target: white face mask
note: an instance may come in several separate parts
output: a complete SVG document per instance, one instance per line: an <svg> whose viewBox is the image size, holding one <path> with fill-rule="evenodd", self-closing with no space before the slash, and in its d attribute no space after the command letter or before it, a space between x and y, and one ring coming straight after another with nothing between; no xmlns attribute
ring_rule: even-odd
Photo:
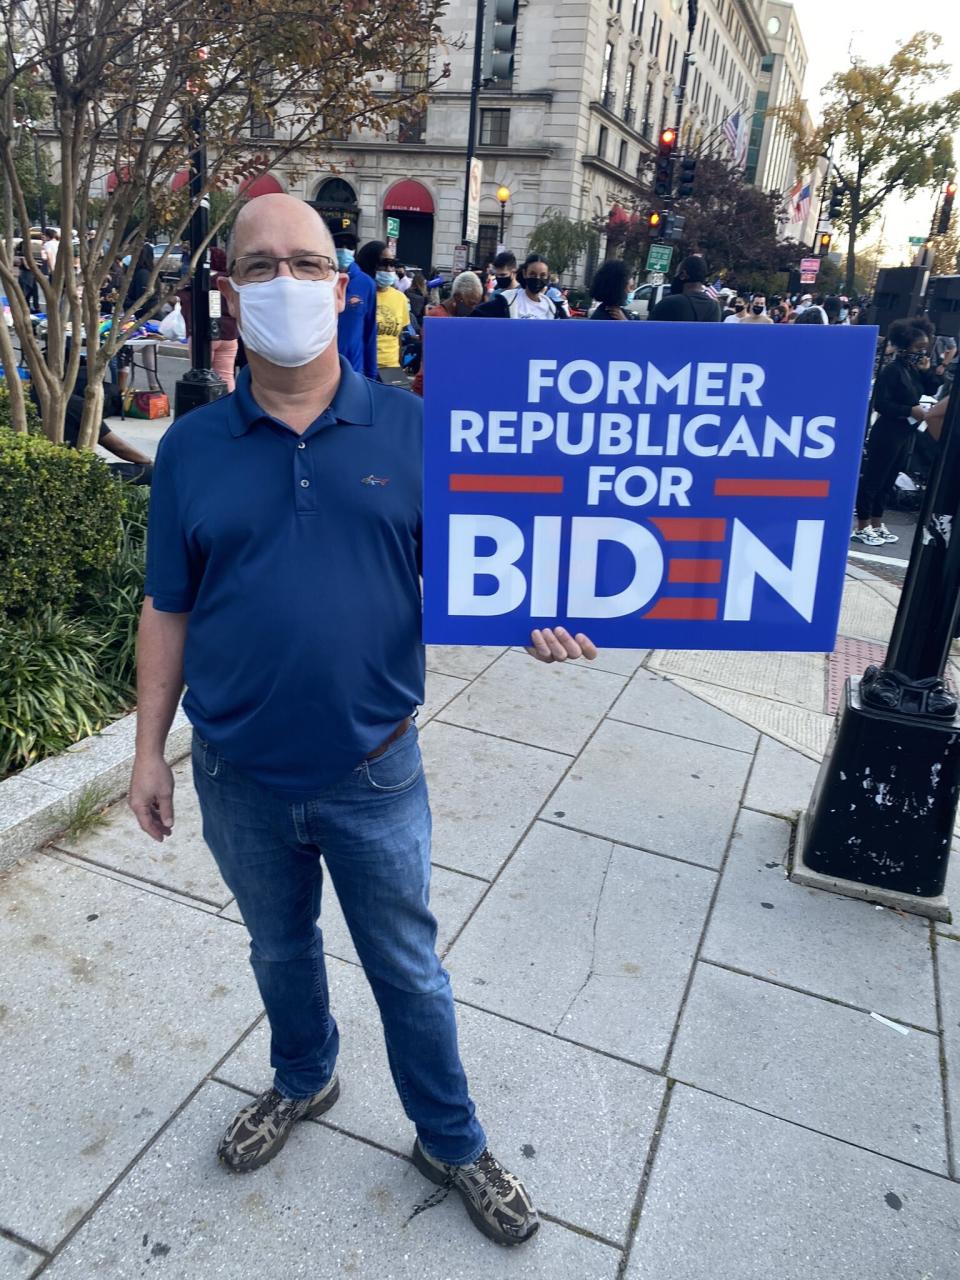
<svg viewBox="0 0 960 1280"><path fill-rule="evenodd" d="M309 363L329 347L337 332L336 277L329 281L302 281L286 275L278 275L273 280L239 286L234 282L240 302L239 330L246 347L270 363L280 367L293 368Z"/></svg>

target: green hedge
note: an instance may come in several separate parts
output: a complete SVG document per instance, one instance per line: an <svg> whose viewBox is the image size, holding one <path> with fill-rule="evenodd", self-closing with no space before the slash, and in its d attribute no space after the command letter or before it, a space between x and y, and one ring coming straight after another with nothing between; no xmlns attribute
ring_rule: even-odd
<svg viewBox="0 0 960 1280"><path fill-rule="evenodd" d="M70 449L36 436L18 434L0 427L0 619L32 616L45 606L70 611L82 590L115 561L121 534L121 513L124 503L121 487L94 453Z"/></svg>

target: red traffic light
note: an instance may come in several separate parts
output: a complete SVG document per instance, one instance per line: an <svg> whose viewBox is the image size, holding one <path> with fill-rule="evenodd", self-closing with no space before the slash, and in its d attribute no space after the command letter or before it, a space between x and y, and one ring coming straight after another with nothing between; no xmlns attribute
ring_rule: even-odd
<svg viewBox="0 0 960 1280"><path fill-rule="evenodd" d="M661 146L671 148L675 145L677 137L676 130L672 128L666 128L661 133L659 139Z"/></svg>
<svg viewBox="0 0 960 1280"><path fill-rule="evenodd" d="M945 192L946 196L953 198L956 194L959 186L955 180L951 180L946 183Z"/></svg>

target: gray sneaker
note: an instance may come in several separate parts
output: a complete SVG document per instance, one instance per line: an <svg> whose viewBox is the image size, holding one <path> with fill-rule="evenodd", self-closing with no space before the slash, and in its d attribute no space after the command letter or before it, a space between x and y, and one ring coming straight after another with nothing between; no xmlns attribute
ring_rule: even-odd
<svg viewBox="0 0 960 1280"><path fill-rule="evenodd" d="M269 1089L239 1111L228 1127L218 1147L218 1157L225 1166L235 1172L247 1172L265 1165L278 1154L285 1144L293 1126L297 1121L314 1118L328 1111L338 1099L340 1090L338 1076L334 1075L322 1090L306 1099L290 1099L274 1088Z"/></svg>
<svg viewBox="0 0 960 1280"><path fill-rule="evenodd" d="M504 1169L487 1149L470 1165L450 1165L436 1160L427 1154L417 1139L413 1151L413 1163L424 1176L447 1191L454 1189L459 1193L474 1224L484 1235L499 1244L507 1246L519 1245L533 1236L539 1228L539 1218L523 1185L515 1175Z"/></svg>

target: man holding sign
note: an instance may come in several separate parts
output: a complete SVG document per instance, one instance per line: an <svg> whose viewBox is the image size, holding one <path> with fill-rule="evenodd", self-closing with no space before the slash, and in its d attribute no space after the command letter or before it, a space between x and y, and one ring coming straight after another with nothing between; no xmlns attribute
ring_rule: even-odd
<svg viewBox="0 0 960 1280"><path fill-rule="evenodd" d="M523 1186L488 1150L461 1065L450 982L435 953L436 923L429 910L430 816L413 712L425 695L420 595L422 407L419 398L358 376L336 351L336 331L347 288L326 226L310 206L285 194L251 200L237 216L221 288L250 356L235 393L176 422L159 445L150 518L146 595L139 632L137 752L128 800L143 830L160 842L172 832L174 780L162 752L185 679L184 708L194 725L193 765L205 836L251 935L251 961L270 1022L274 1086L243 1108L229 1124L218 1151L223 1164L237 1173L258 1168L278 1154L298 1120L323 1115L338 1099L338 1029L330 1010L319 916L323 857L381 1013L393 1081L417 1132L413 1161L428 1180L459 1192L476 1227L499 1244L518 1245L536 1233L539 1219ZM534 656L547 663L596 654L587 637L540 625L525 637Z"/></svg>

